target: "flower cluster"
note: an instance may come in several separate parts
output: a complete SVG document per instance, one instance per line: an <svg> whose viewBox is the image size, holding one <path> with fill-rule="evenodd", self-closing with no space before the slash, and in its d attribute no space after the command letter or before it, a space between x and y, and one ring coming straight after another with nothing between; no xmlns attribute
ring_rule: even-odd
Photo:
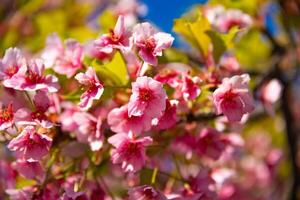
<svg viewBox="0 0 300 200"><path fill-rule="evenodd" d="M61 40L57 34L48 35L45 47L39 55L25 55L19 48L8 48L0 61L1 100L0 115L0 132L9 136L6 147L10 153L10 159L0 159L0 197L7 195L12 199L67 200L106 200L115 199L138 200L203 200L256 199L256 190L262 193L264 199L270 199L269 193L265 192L276 177L276 169L283 153L272 147L271 142L263 139L263 134L254 135L248 140L244 140L240 133L255 107L260 101L270 113L281 94L281 85L275 80L263 85L257 103L253 98L250 85L250 76L242 71L242 67L231 51L224 51L220 58L211 58L212 63L207 61L208 57L197 54L194 60L187 53L182 60L179 51L171 47L174 39L171 35L160 31L148 22L136 23L136 15L141 8L134 0L119 2L116 6L109 9L116 14L114 27L93 40L82 44L74 39ZM250 28L252 18L238 10L225 10L222 6L204 9L204 14L210 23L214 34L227 34L235 25L239 28Z"/></svg>

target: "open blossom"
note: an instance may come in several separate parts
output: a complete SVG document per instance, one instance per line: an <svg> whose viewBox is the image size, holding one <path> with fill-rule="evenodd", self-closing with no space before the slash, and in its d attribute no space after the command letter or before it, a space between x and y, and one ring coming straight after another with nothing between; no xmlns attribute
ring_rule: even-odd
<svg viewBox="0 0 300 200"><path fill-rule="evenodd" d="M253 111L254 110L253 99L250 93L248 88L248 84L250 80L249 75L245 74L241 75L237 75L230 78L224 78L221 85L214 91L213 96L214 103L216 107L218 115L222 113L227 117L230 122L237 122L241 120L244 115Z"/></svg>
<svg viewBox="0 0 300 200"><path fill-rule="evenodd" d="M73 118L74 114L82 111L76 105L70 102L62 102L62 106L64 109L64 110L60 115L59 120L60 118L61 126L62 130L68 132L72 132L78 129L78 125Z"/></svg>
<svg viewBox="0 0 300 200"><path fill-rule="evenodd" d="M225 149L227 145L227 141L223 138L221 133L214 129L210 128L206 128L202 130L198 139L196 143L197 143L197 147L196 149L197 153L201 155L202 156L206 156L211 158L215 160L219 159L219 158L225 150Z"/></svg>
<svg viewBox="0 0 300 200"><path fill-rule="evenodd" d="M73 76L76 72L77 70L82 68L83 46L75 40L71 39L66 40L64 44L61 41L57 34L53 34L47 37L46 47L42 55L42 59L43 58L45 62L45 66L48 68L53 67L54 71L58 73L59 74L65 75L69 78Z"/></svg>
<svg viewBox="0 0 300 200"><path fill-rule="evenodd" d="M130 33L125 27L124 16L120 15L115 26L114 30L111 30L109 34L105 34L96 39L94 43L96 48L101 52L108 54L113 52L114 49L118 49L122 51L128 51L130 48L130 42L129 37L130 39Z"/></svg>
<svg viewBox="0 0 300 200"><path fill-rule="evenodd" d="M136 82L132 83L132 94L129 101L128 106L128 115L131 116L139 116L146 115L152 118L160 117L165 109L166 107L166 100L167 96L162 84L159 82L149 77L144 76L142 77L137 77Z"/></svg>
<svg viewBox="0 0 300 200"><path fill-rule="evenodd" d="M44 75L45 66L44 65L42 60L40 59L36 59L28 62L27 67L26 65L26 70L23 70L22 73L19 73L15 75L11 78L7 80L5 80L5 86L11 88L19 90L32 91L43 90L51 93L56 92L57 92L59 88L58 81L57 77L56 77L52 75Z"/></svg>
<svg viewBox="0 0 300 200"><path fill-rule="evenodd" d="M107 119L108 123L110 126L111 130L117 133L127 133L131 132L135 134L138 134L142 132L142 131L146 131L150 130L151 126L151 117L150 119L147 115L135 116L129 116L128 113L128 105L125 105L119 108L114 108L108 115Z"/></svg>
<svg viewBox="0 0 300 200"><path fill-rule="evenodd" d="M89 67L85 73L80 73L75 76L75 78L76 80L87 88L85 92L81 95L80 100L79 107L84 110L87 110L92 106L93 100L97 100L100 99L101 95L102 95L104 90L103 86L100 82L96 74L96 73L92 67Z"/></svg>
<svg viewBox="0 0 300 200"><path fill-rule="evenodd" d="M29 160L17 160L14 164L13 162L13 166L19 173L20 174L26 178L31 179L36 179L40 181L40 182L44 180L45 176L45 173L39 161Z"/></svg>
<svg viewBox="0 0 300 200"><path fill-rule="evenodd" d="M7 107L0 107L0 131L4 130L8 128L12 127L12 126L14 122L14 116L12 104L11 102Z"/></svg>
<svg viewBox="0 0 300 200"><path fill-rule="evenodd" d="M108 142L113 145L116 149L113 149L111 158L113 163L116 164L121 164L122 169L126 172L135 172L141 169L145 164L146 159L145 150L145 146L149 145L152 141L153 140L149 137L145 137L140 139L137 139L133 138L132 134L119 133L112 136L108 139Z"/></svg>
<svg viewBox="0 0 300 200"><path fill-rule="evenodd" d="M33 126L28 126L24 128L24 129L17 137L13 139L9 142L8 147L11 151L15 151L17 154L18 158L23 158L27 160L31 159L34 160L39 160L43 158L44 156L48 154L50 148L52 143L52 139L46 135L38 133Z"/></svg>
<svg viewBox="0 0 300 200"><path fill-rule="evenodd" d="M17 124L24 125L36 125L38 124L45 128L49 128L53 127L53 123L50 120L46 114L47 111L50 105L50 101L46 93L41 91L38 91L35 95L33 99L33 103L35 107L35 108L34 112L27 108L22 108L18 110L15 114L16 115L15 120Z"/></svg>
<svg viewBox="0 0 300 200"><path fill-rule="evenodd" d="M134 44L138 47L140 57L147 63L151 65L156 66L158 61L157 60L157 56L162 56L162 50L168 48L172 45L174 38L169 34L161 32L157 32L151 25L151 24L146 22L144 23L138 24L134 27L132 36Z"/></svg>
<svg viewBox="0 0 300 200"><path fill-rule="evenodd" d="M128 191L128 196L129 194L128 200L167 200L166 196L161 192L157 190L151 186L143 185L145 186L140 186L133 188Z"/></svg>
<svg viewBox="0 0 300 200"><path fill-rule="evenodd" d="M24 72L24 66L26 66L26 60L19 49L17 48L10 48L6 50L4 56L0 62L0 80L4 80L9 79L16 74ZM5 81L3 82L4 86L5 86Z"/></svg>
<svg viewBox="0 0 300 200"><path fill-rule="evenodd" d="M215 28L219 31L223 33L227 33L232 27L236 26L241 29L244 28L249 28L253 23L252 18L247 14L237 9L231 9L225 10L224 6L215 6L205 9L204 13L206 17Z"/></svg>
<svg viewBox="0 0 300 200"><path fill-rule="evenodd" d="M77 136L78 141L82 142L87 143L90 145L92 151L97 151L101 149L103 145L103 141L104 139L100 129L102 124L101 116L97 118L92 115L88 113L82 112L77 112L73 114L73 119L76 124L77 122L76 138Z"/></svg>

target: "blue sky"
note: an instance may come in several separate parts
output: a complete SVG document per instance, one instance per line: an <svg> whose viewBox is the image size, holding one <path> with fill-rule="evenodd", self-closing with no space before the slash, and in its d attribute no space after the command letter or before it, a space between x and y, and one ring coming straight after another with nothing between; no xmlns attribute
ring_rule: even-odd
<svg viewBox="0 0 300 200"><path fill-rule="evenodd" d="M147 5L148 9L148 13L147 14L146 19L152 22L162 29L167 32L171 32L173 23L173 19L180 17L182 14L194 5L206 2L206 0L140 0L143 2Z"/></svg>

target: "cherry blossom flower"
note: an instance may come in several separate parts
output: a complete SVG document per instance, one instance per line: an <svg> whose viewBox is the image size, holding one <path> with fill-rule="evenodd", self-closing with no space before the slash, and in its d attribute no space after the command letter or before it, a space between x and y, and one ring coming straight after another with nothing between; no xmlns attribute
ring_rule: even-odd
<svg viewBox="0 0 300 200"><path fill-rule="evenodd" d="M25 72L16 74L9 79L5 81L5 86L11 88L19 90L32 91L43 90L51 93L56 92L58 91L59 87L58 83L58 79L54 76L52 75L44 75L44 70L45 68L42 60L38 59L34 59L36 60L32 60L27 64L27 68Z"/></svg>
<svg viewBox="0 0 300 200"><path fill-rule="evenodd" d="M202 156L206 156L211 158L215 160L219 159L219 158L224 151L227 144L226 140L223 138L221 133L214 129L210 128L206 128L202 130L199 137L197 141L197 147L196 151Z"/></svg>
<svg viewBox="0 0 300 200"><path fill-rule="evenodd" d="M238 61L236 57L232 55L227 55L222 57L219 63L220 67L224 68L224 69L229 71L230 72L236 72L240 70L240 66Z"/></svg>
<svg viewBox="0 0 300 200"><path fill-rule="evenodd" d="M161 130L163 130L171 128L176 124L177 120L177 115L176 110L177 112L177 106L178 102L176 101L174 101L166 100L166 107L165 111L164 111L162 116L158 119L155 119L151 122L155 124L155 128Z"/></svg>
<svg viewBox="0 0 300 200"><path fill-rule="evenodd" d="M146 115L151 118L160 117L165 109L166 107L166 100L167 96L165 90L164 92L163 86L161 83L149 77L144 76L142 77L137 77L136 82L132 83L132 94L129 101L128 106L128 115L131 116L139 116Z"/></svg>
<svg viewBox="0 0 300 200"><path fill-rule="evenodd" d="M113 149L111 158L114 165L115 164L121 164L122 169L126 172L135 172L140 170L145 164L146 159L145 150L145 146L149 145L152 141L153 140L149 137L145 137L140 139L134 139L132 135L132 134L119 133L112 136L108 139L108 142L113 145L116 149Z"/></svg>
<svg viewBox="0 0 300 200"><path fill-rule="evenodd" d="M62 106L65 110L60 114L60 119L62 130L68 132L72 132L78 129L78 125L75 121L73 117L75 113L80 112L82 111L74 104L70 102L62 102Z"/></svg>
<svg viewBox="0 0 300 200"><path fill-rule="evenodd" d="M45 173L39 161L29 160L17 160L14 164L13 162L13 166L19 173L19 174L26 178L31 179L36 179L40 181L41 182L43 181L45 177Z"/></svg>
<svg viewBox="0 0 300 200"><path fill-rule="evenodd" d="M197 99L196 98L200 95L201 91L198 85L197 85L200 81L201 80L197 77L191 77L188 75L183 75L181 85L180 83L179 92L177 89L177 93L181 94L181 95L185 101Z"/></svg>
<svg viewBox="0 0 300 200"><path fill-rule="evenodd" d="M82 68L83 46L75 40L71 39L66 40L64 44L61 41L57 34L51 34L47 39L46 43L46 47L41 57L44 59L46 68L54 67L53 68L53 70L59 74L65 75L69 78L73 76L76 72L78 70Z"/></svg>
<svg viewBox="0 0 300 200"><path fill-rule="evenodd" d="M4 80L9 79L13 76L18 73L23 73L26 68L26 60L24 56L22 55L21 51L17 48L10 48L6 50L4 56L2 60L0 60L0 80ZM4 86L5 86L5 81L3 82Z"/></svg>
<svg viewBox="0 0 300 200"><path fill-rule="evenodd" d="M248 88L248 84L250 79L246 73L242 75L237 75L230 78L224 78L221 85L214 91L213 96L214 103L217 109L217 113L220 114L222 113L227 117L230 122L236 122L241 120L242 116L253 111L254 109L253 100Z"/></svg>
<svg viewBox="0 0 300 200"><path fill-rule="evenodd" d="M9 142L8 147L11 151L15 151L17 154L18 158L23 158L27 160L31 159L35 160L39 160L41 159L48 154L52 141L52 139L46 135L38 133L33 126L28 126L24 128L24 129L17 137L13 139Z"/></svg>
<svg viewBox="0 0 300 200"><path fill-rule="evenodd" d="M127 133L131 132L135 134L138 134L142 132L142 131L146 131L150 130L151 126L151 117L150 119L147 115L137 116L130 116L129 118L128 111L128 106L127 104L123 106L122 107L113 109L108 115L107 119L108 123L110 126L111 130L117 133Z"/></svg>
<svg viewBox="0 0 300 200"><path fill-rule="evenodd" d="M162 54L162 50L168 48L172 45L174 38L169 34L161 32L156 31L149 23L145 22L145 23L138 24L133 28L133 32L132 39L133 37L133 42L138 48L140 57L147 63L151 65L156 66L158 61L157 60L157 56L161 56Z"/></svg>
<svg viewBox="0 0 300 200"><path fill-rule="evenodd" d="M102 120L101 117L96 118L92 115L88 113L82 112L78 112L74 113L73 118L73 119L76 124L77 122L77 127L76 136L78 140L78 141L82 142L87 143L90 145L92 151L97 151L101 149L103 145L103 139L104 139L100 129L102 124Z"/></svg>
<svg viewBox="0 0 300 200"><path fill-rule="evenodd" d="M6 107L0 107L0 131L4 130L8 128L12 127L12 126L14 122L14 116L12 103L11 103Z"/></svg>
<svg viewBox="0 0 300 200"><path fill-rule="evenodd" d="M1 193L3 192L2 189L11 189L15 188L16 184L16 178L17 174L15 170L12 168L11 163L10 163L5 160L0 160L0 187L1 185L0 191L0 195L2 195Z"/></svg>
<svg viewBox="0 0 300 200"><path fill-rule="evenodd" d="M157 190L151 186L143 185L145 186L140 186L133 188L128 191L128 196L129 194L128 200L167 200L166 196L161 192Z"/></svg>
<svg viewBox="0 0 300 200"><path fill-rule="evenodd" d="M21 125L38 125L38 124L45 128L50 128L54 125L50 120L46 114L47 111L50 105L50 101L46 93L41 91L38 91L35 95L33 101L34 107L35 105L35 110L33 111L27 108L22 108L18 110L15 114L16 116L15 118L16 124Z"/></svg>
<svg viewBox="0 0 300 200"><path fill-rule="evenodd" d="M95 43L95 47L101 52L108 54L112 53L114 49L118 49L124 52L128 51L130 48L130 42L129 37L130 39L130 33L125 27L124 16L120 15L115 26L114 30L111 30L109 34L105 34L96 39L94 43Z"/></svg>
<svg viewBox="0 0 300 200"><path fill-rule="evenodd" d="M103 86L100 82L96 74L96 73L92 67L89 67L85 73L80 73L75 76L75 79L79 81L78 82L87 87L87 90L81 95L80 100L79 107L83 110L87 110L92 106L93 100L97 100L100 99L101 95L102 95L104 90Z"/></svg>
<svg viewBox="0 0 300 200"><path fill-rule="evenodd" d="M265 108L269 113L274 115L274 111L273 106L279 99L281 96L282 90L282 86L280 82L276 79L272 79L267 83L262 86L261 93L261 99L265 107Z"/></svg>

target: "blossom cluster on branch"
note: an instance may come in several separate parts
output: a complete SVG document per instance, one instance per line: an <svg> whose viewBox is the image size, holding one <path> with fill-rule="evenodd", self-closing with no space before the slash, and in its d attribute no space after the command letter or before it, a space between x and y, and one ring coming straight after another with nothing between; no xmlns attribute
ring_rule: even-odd
<svg viewBox="0 0 300 200"><path fill-rule="evenodd" d="M252 94L250 75L243 71L233 51L235 42L241 39L254 25L254 18L238 9L227 9L222 6L208 6L198 10L195 19L181 18L174 21L174 31L180 35L190 43L193 53L184 53L173 47L174 37L170 34L161 31L148 22L139 23L132 19L140 8L135 4L130 7L124 5L114 9L116 22L109 31L86 43L81 43L72 38L64 41L55 33L48 36L45 48L35 55L28 55L15 47L8 48L0 61L1 94L5 97L1 99L0 118L0 131L12 159L0 159L0 199L6 195L15 200L37 199L42 200L77 200L81 199L102 200L118 199L137 200L197 200L272 199L270 188L276 178L276 170L282 155L281 150L273 148L269 140L257 135L245 141L240 133L258 104L263 105L269 114L274 115L274 105L280 97L282 85L275 79L259 87L259 98L255 101ZM23 184L17 186L18 181Z"/></svg>

